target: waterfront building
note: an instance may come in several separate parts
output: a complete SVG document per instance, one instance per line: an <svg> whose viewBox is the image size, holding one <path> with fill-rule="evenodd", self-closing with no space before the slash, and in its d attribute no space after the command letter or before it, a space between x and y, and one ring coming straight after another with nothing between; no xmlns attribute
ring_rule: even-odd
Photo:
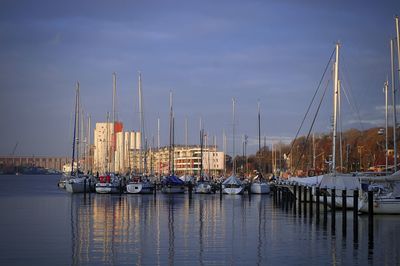
<svg viewBox="0 0 400 266"><path fill-rule="evenodd" d="M10 171L11 172L15 171L16 168L21 167L40 167L48 169L53 169L58 171L62 171L64 165L71 162L71 157L55 157L37 156L31 155L33 156L0 156L0 170L4 172Z"/></svg>

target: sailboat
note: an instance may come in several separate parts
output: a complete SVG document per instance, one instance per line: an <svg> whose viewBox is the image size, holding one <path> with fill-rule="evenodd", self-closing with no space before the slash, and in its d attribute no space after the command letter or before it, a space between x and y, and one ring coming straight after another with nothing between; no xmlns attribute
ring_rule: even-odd
<svg viewBox="0 0 400 266"><path fill-rule="evenodd" d="M184 182L176 176L175 177L174 170L174 118L173 111L172 92L170 92L170 130L169 134L170 138L169 153L169 175L163 178L161 182L162 187L161 191L164 193L168 194L183 193L185 192Z"/></svg>
<svg viewBox="0 0 400 266"><path fill-rule="evenodd" d="M268 194L270 191L270 186L263 177L261 173L261 171L258 171L256 176L254 177L250 187L251 191L251 193L256 194ZM261 150L261 126L260 109L260 105L258 102L258 135L259 153ZM259 166L261 169L260 165Z"/></svg>
<svg viewBox="0 0 400 266"><path fill-rule="evenodd" d="M115 113L116 85L116 74L115 72L112 74L113 78L113 83L112 106L112 123L109 123L109 112L107 112L107 129L106 144L107 142L106 149L107 153L106 160L106 165L107 169L105 170L106 174L105 176L101 176L99 182L96 184L95 189L96 193L104 194L115 193L121 193L121 179L116 175L112 173L115 171L115 157L114 148L110 149L110 145L109 146L110 140L110 134L111 132L111 136L115 136L115 126L116 122ZM110 171L110 162L112 162L112 171ZM110 133L110 125L112 129ZM111 147L114 147L114 143L113 145Z"/></svg>
<svg viewBox="0 0 400 266"><path fill-rule="evenodd" d="M139 160L140 176L131 178L130 182L126 185L126 189L127 193L136 194L152 194L156 186L146 177L145 173L147 168L146 161L146 156L143 156L143 151L142 147L146 142L145 134L144 129L143 104L142 85L141 77L141 73L139 71L139 84L138 88L139 100L139 105L140 127L141 139L139 155ZM144 148L147 150L147 147Z"/></svg>
<svg viewBox="0 0 400 266"><path fill-rule="evenodd" d="M397 171L397 152L396 127L397 123L396 118L396 93L395 86L394 63L394 40L390 39L391 61L391 76L393 115L393 121L394 165L395 173L389 176L369 178L362 178L361 182L362 192L359 199L359 212L368 212L368 191L373 191L373 213L384 214L400 214L400 171ZM397 35L397 47L398 65L400 65L400 42L399 19L396 15L395 20ZM388 163L387 155L388 145L387 133L388 129L387 124L387 103L388 79L385 83L386 120L386 172Z"/></svg>
<svg viewBox="0 0 400 266"><path fill-rule="evenodd" d="M205 179L205 177L203 173L203 153L204 133L204 129L201 129L200 132L200 175L199 179L200 178L195 187L194 191L198 194L209 194L212 192L212 188L210 183L209 180Z"/></svg>
<svg viewBox="0 0 400 266"><path fill-rule="evenodd" d="M79 176L79 155L77 151L77 156L78 160L76 172L74 172L75 156L75 152L78 141L76 137L77 128L77 124L79 127L79 110L80 100L79 95L80 91L79 82L77 82L76 92L75 107L74 131L73 134L73 146L72 157L71 170L70 177L65 180L65 187L67 192L74 193L81 193L90 191L89 184L90 183L86 176Z"/></svg>
<svg viewBox="0 0 400 266"><path fill-rule="evenodd" d="M244 187L242 181L236 177L236 170L235 149L235 100L233 97L232 101L233 119L233 143L232 141L233 149L233 157L232 155L233 160L233 164L232 175L225 180L222 184L223 193L228 194L234 195L241 194L244 192Z"/></svg>

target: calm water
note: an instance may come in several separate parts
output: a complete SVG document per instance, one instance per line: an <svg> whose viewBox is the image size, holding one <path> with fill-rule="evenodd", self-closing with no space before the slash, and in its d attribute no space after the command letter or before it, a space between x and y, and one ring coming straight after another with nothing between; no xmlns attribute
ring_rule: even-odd
<svg viewBox="0 0 400 266"><path fill-rule="evenodd" d="M158 193L155 199L153 195L79 195L71 195L57 188L58 176L0 176L2 187L0 194L0 265L123 265L282 265L400 265L400 216L375 216L374 243L368 243L368 220L366 216L359 216L359 236L358 243L353 242L352 215L349 211L347 215L347 236L343 236L341 212L337 212L335 233L331 230L330 215L326 227L322 222L316 225L315 218L303 217L275 206L271 197L251 195L251 202L248 196L224 196L221 202L218 195L194 195L190 201L187 194L170 196Z"/></svg>

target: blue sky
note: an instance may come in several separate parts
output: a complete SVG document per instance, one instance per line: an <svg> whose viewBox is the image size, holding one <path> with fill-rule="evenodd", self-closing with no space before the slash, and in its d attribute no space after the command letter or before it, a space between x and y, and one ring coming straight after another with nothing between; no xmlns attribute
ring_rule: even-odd
<svg viewBox="0 0 400 266"><path fill-rule="evenodd" d="M176 119L176 143L184 143L184 118L189 119L189 143L198 144L199 118L203 120L209 135L216 135L220 146L223 128L231 139L231 98L236 97L237 135L248 134L250 138L249 151L255 151L257 129L257 100L261 101L262 133L270 139L292 139L295 134L336 42L341 41L341 71L346 89L358 107L364 128L384 125L382 85L389 73L390 62L389 39L395 36L394 14L400 14L400 1L289 1L0 1L0 114L3 127L0 131L0 154L8 155L18 140L17 155L69 155L71 150L72 118L75 82L79 80L81 87L81 98L85 111L91 115L93 122L105 121L106 111L111 111L112 72L118 73L117 108L119 119L123 121L126 129L138 130L137 71L142 72L147 137L156 136L157 116L161 118L161 145L168 144L168 91L173 90ZM316 132L328 132L332 107L331 90L329 90L316 125ZM361 127L357 117L343 101L343 128Z"/></svg>

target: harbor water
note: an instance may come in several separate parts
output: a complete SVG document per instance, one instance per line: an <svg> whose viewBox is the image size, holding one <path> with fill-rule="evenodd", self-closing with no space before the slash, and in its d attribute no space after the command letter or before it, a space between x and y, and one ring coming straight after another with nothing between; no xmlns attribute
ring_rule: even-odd
<svg viewBox="0 0 400 266"><path fill-rule="evenodd" d="M347 213L346 234L343 233L341 211L336 212L335 230L331 226L331 216L327 220L327 224L316 223L315 216L303 216L275 205L271 196L261 195L223 196L221 201L219 194L205 195L166 195L159 193L155 195L127 195L71 194L57 188L58 176L0 176L2 187L0 191L0 265L400 265L400 215L375 215L374 220L374 240L368 239L368 216L359 215L358 240L354 242L353 233L352 212Z"/></svg>

